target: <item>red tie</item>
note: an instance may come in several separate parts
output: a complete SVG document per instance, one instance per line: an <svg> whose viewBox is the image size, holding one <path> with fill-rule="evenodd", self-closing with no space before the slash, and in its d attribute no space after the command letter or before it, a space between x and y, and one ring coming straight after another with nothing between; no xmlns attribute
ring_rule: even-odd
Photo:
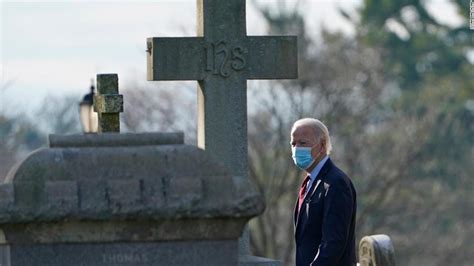
<svg viewBox="0 0 474 266"><path fill-rule="evenodd" d="M299 194L298 212L298 215L300 210L300 209L304 200L307 187L308 182L310 179L310 175L308 175L304 180L301 186Z"/></svg>

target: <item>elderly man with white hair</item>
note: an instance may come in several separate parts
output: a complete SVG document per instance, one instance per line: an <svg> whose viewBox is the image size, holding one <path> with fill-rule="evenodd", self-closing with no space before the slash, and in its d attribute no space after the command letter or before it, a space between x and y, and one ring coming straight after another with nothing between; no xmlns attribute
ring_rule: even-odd
<svg viewBox="0 0 474 266"><path fill-rule="evenodd" d="M296 249L296 266L351 266L356 265L355 240L356 191L351 181L344 172L334 165L329 157L332 147L328 129L321 121L311 118L304 118L295 122L291 131L291 138L292 156L295 164L306 173L300 189L294 213Z"/></svg>

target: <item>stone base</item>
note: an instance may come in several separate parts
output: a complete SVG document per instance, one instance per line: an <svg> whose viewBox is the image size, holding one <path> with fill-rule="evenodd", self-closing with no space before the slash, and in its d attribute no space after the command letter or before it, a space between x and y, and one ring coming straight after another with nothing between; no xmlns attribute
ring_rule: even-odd
<svg viewBox="0 0 474 266"><path fill-rule="evenodd" d="M248 255L243 255L239 256L239 266L280 266L283 264L279 261L273 260L267 258L259 257Z"/></svg>
<svg viewBox="0 0 474 266"><path fill-rule="evenodd" d="M155 266L159 265L168 266L198 265L209 266L238 265L238 256L237 252L238 248L237 241L227 240L221 240L217 241L199 241L148 243L110 243L88 244L54 244L32 245L0 245L0 265L5 266L113 266ZM253 264L243 264L246 265L255 265Z"/></svg>

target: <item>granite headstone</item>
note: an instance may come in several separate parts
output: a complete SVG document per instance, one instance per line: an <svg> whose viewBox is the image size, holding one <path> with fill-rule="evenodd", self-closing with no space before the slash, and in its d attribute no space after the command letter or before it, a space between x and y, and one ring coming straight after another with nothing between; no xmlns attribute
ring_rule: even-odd
<svg viewBox="0 0 474 266"><path fill-rule="evenodd" d="M193 146L183 144L183 133L118 134L114 133L62 136L50 135L50 147L37 150L10 171L4 183L0 184L0 266L99 266L134 265L138 266L175 265L238 265L238 239L247 221L262 212L264 207L260 196L246 179L233 175L225 166L214 161L208 153Z"/></svg>
<svg viewBox="0 0 474 266"><path fill-rule="evenodd" d="M394 251L393 245L391 240L389 236L381 234L377 235L366 236L361 239L359 246L359 262L360 266L395 266Z"/></svg>

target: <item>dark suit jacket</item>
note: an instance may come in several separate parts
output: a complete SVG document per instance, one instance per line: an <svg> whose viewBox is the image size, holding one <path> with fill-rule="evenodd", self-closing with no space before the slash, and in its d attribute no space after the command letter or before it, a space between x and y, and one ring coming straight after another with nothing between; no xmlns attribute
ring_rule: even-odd
<svg viewBox="0 0 474 266"><path fill-rule="evenodd" d="M328 159L320 171L307 194L301 207L301 213L297 214L296 207L294 216L296 248L296 266L349 266L356 265L355 242L354 232L355 228L356 202L356 192L350 179L337 167Z"/></svg>

